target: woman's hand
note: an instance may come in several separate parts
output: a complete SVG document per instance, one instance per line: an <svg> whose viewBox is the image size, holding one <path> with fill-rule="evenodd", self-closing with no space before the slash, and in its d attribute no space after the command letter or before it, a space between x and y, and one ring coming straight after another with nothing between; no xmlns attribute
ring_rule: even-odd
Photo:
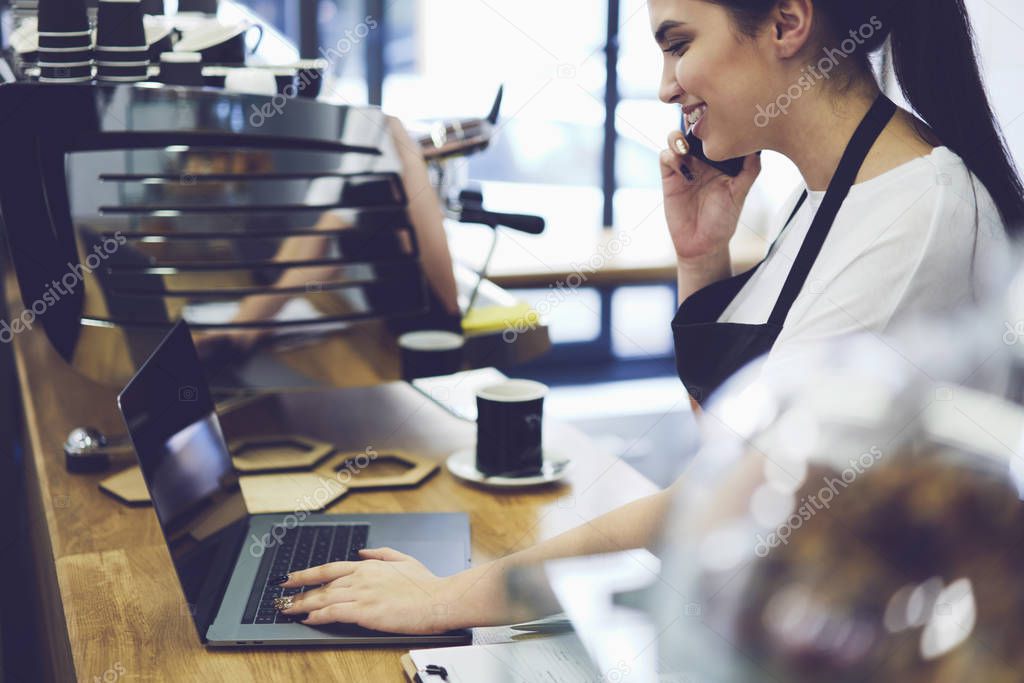
<svg viewBox="0 0 1024 683"><path fill-rule="evenodd" d="M754 153L745 159L743 170L736 178L732 178L683 151L688 149L682 131L673 131L668 137L668 149L661 152L660 161L666 218L679 263L693 263L722 257L727 251L729 242L736 231L741 210L751 187L761 170L760 156Z"/></svg>
<svg viewBox="0 0 1024 683"><path fill-rule="evenodd" d="M292 573L282 587L320 586L293 597L292 605L281 612L290 615L309 615L301 622L308 625L348 623L374 630L415 635L438 633L451 630L449 607L460 593L453 589L456 577L437 577L416 559L390 548L361 549L362 562L336 562Z"/></svg>

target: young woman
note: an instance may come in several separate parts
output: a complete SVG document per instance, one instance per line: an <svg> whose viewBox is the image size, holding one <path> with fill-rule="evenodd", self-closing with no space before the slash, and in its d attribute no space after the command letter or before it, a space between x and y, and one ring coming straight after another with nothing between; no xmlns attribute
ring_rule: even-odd
<svg viewBox="0 0 1024 683"><path fill-rule="evenodd" d="M963 0L649 0L652 28L666 59L660 99L680 106L710 159L745 157L744 170L736 179L723 176L688 154L680 133L673 133L661 157L666 213L678 258L681 307L673 323L680 375L693 394L702 399L744 363L767 351L781 357L799 345L865 328L880 331L906 315L951 307L971 297L974 269L986 252L1006 248L1007 228L1015 230L1024 216L1024 193L995 124L981 81ZM418 633L502 623L528 615L513 614L504 590L507 569L556 557L614 551L653 543L676 485L529 549L450 577L435 577L415 559L387 548L362 551L363 561L333 563L279 578L285 587L321 586L279 604L288 614L308 614L304 623L348 622L379 630ZM728 245L747 194L761 167L756 151L774 149L795 161L808 189L764 262L752 272L732 278ZM920 119L882 98L867 57L889 38L902 91Z"/></svg>

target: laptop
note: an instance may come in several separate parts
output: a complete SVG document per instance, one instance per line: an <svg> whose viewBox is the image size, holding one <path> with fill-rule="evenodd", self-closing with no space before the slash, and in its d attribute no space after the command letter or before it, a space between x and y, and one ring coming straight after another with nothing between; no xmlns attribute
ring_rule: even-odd
<svg viewBox="0 0 1024 683"><path fill-rule="evenodd" d="M267 578L333 561L357 560L360 548L388 546L416 557L437 575L450 575L469 567L471 549L468 517L462 513L376 514L319 515L300 509L286 514L252 514L248 512L188 325L183 321L174 326L118 397L118 404L132 440L153 505L168 546L188 609L203 643L209 646L385 645L466 644L472 638L466 629L437 635L410 635L376 632L348 624L310 627L276 612L274 598L307 589L284 589L269 585Z"/></svg>

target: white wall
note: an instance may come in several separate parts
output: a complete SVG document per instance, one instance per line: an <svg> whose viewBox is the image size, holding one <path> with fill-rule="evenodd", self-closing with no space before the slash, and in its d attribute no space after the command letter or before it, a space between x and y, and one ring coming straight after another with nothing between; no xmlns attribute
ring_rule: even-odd
<svg viewBox="0 0 1024 683"><path fill-rule="evenodd" d="M967 0L977 36L978 48L984 71L984 76L995 111L1019 167L1024 170L1024 4L1019 0Z"/></svg>

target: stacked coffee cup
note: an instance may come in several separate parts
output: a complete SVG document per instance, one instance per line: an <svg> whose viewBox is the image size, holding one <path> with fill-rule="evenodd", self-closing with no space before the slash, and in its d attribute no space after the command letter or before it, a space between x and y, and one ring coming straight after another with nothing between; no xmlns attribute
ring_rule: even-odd
<svg viewBox="0 0 1024 683"><path fill-rule="evenodd" d="M11 5L13 17L16 23L27 19L34 20L37 18L38 8L38 0L14 0Z"/></svg>
<svg viewBox="0 0 1024 683"><path fill-rule="evenodd" d="M71 83L89 81L92 77L92 35L84 0L39 0L38 17L40 82Z"/></svg>
<svg viewBox="0 0 1024 683"><path fill-rule="evenodd" d="M97 19L97 37L95 54L98 80L112 82L131 82L147 80L149 63L148 50L143 21L143 10L141 0L100 0Z"/></svg>

